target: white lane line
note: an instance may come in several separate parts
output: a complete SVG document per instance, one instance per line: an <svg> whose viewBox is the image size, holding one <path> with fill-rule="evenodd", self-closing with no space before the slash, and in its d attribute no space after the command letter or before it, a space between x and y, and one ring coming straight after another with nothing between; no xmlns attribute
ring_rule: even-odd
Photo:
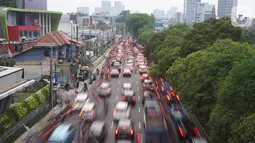
<svg viewBox="0 0 255 143"><path fill-rule="evenodd" d="M136 84L138 84L138 81L136 81Z"/></svg>
<svg viewBox="0 0 255 143"><path fill-rule="evenodd" d="M137 88L138 92L140 89L138 86Z"/></svg>
<svg viewBox="0 0 255 143"><path fill-rule="evenodd" d="M138 100L140 100L140 96L138 96Z"/></svg>
<svg viewBox="0 0 255 143"><path fill-rule="evenodd" d="M111 125L111 129L113 129L113 126L114 122L112 121Z"/></svg>
<svg viewBox="0 0 255 143"><path fill-rule="evenodd" d="M116 99L118 99L118 96L116 96Z"/></svg>
<svg viewBox="0 0 255 143"><path fill-rule="evenodd" d="M118 84L120 84L120 81L118 81Z"/></svg>
<svg viewBox="0 0 255 143"><path fill-rule="evenodd" d="M139 121L139 130L141 127L141 123Z"/></svg>
<svg viewBox="0 0 255 143"><path fill-rule="evenodd" d="M116 89L119 91L119 88Z"/></svg>
<svg viewBox="0 0 255 143"><path fill-rule="evenodd" d="M140 106L138 109L138 112L140 112Z"/></svg>

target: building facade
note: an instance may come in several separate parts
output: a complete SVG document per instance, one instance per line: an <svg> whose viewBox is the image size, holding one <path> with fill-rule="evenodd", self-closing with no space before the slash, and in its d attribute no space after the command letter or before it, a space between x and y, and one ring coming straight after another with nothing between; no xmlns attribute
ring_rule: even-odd
<svg viewBox="0 0 255 143"><path fill-rule="evenodd" d="M184 0L184 10L183 14L184 22L190 24L191 24L195 22L195 16L196 10L198 3L201 3L201 0Z"/></svg>
<svg viewBox="0 0 255 143"><path fill-rule="evenodd" d="M198 5L196 11L195 22L197 23L202 22L208 19L213 18L213 8L216 6L206 3L201 3L199 4Z"/></svg>
<svg viewBox="0 0 255 143"><path fill-rule="evenodd" d="M89 7L77 7L77 12L80 13L78 12L89 15L90 14Z"/></svg>
<svg viewBox="0 0 255 143"><path fill-rule="evenodd" d="M98 14L102 12L101 8L99 7L95 7L94 12L96 14Z"/></svg>
<svg viewBox="0 0 255 143"><path fill-rule="evenodd" d="M118 15L124 10L124 6L121 1L114 1L114 8L116 13L113 14L116 14L112 16L117 16Z"/></svg>
<svg viewBox="0 0 255 143"><path fill-rule="evenodd" d="M110 14L111 12L111 7L112 9L111 5L111 1L102 1L101 4L101 12L108 13Z"/></svg>
<svg viewBox="0 0 255 143"><path fill-rule="evenodd" d="M236 0L218 0L218 16L219 18L226 17L231 17L231 14L232 8L237 6L238 1Z"/></svg>
<svg viewBox="0 0 255 143"><path fill-rule="evenodd" d="M176 24L182 23L183 21L183 14L180 12L175 12L175 20Z"/></svg>
<svg viewBox="0 0 255 143"><path fill-rule="evenodd" d="M16 3L12 3L8 2L11 0L1 0L0 2L0 6L7 7L19 8L24 9L32 9L43 10L47 10L47 0L14 0L15 2Z"/></svg>

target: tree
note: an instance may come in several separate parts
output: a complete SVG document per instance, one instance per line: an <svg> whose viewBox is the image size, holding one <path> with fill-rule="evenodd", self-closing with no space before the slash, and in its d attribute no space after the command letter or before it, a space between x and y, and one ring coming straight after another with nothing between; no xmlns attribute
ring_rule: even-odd
<svg viewBox="0 0 255 143"><path fill-rule="evenodd" d="M154 21L153 22L154 18L153 17L147 14L139 13L134 13L136 14L131 14L127 16L126 21L126 25L128 29L132 34L134 36L138 38L139 34L138 31L139 29L145 27L143 26L147 26L151 28L153 27Z"/></svg>
<svg viewBox="0 0 255 143"><path fill-rule="evenodd" d="M248 39L246 38L245 38L244 34L241 28L232 26L230 18L224 18L219 20L215 19L210 19L204 22L195 24L194 25L191 31L186 34L185 39L186 40L183 45L181 51L181 57L185 57L193 52L199 51L200 50L205 49L210 46L216 41L219 39L230 39L234 41L237 41L242 42Z"/></svg>
<svg viewBox="0 0 255 143"><path fill-rule="evenodd" d="M100 30L105 31L108 27L108 26L104 21L100 20L97 22L97 28L98 26Z"/></svg>
<svg viewBox="0 0 255 143"><path fill-rule="evenodd" d="M239 61L235 62L233 67L229 73L220 89L219 93L217 97L217 104L216 108L212 112L210 121L211 131L210 136L213 142L217 142L221 143L232 142L230 138L231 136L235 136L230 133L236 133L236 130L239 130L243 128L244 124L248 124L243 122L239 127L233 129L233 125L241 119L251 114L255 113L255 94L254 96L255 88L255 77L254 73L255 69L254 60L255 59L254 55L254 51L251 51L252 54L247 54L245 58L240 59ZM238 139L238 142L242 142L243 139L250 140L248 139L254 138L254 134L250 134L242 131L242 134L246 134L245 138ZM254 132L254 129L246 129L249 130Z"/></svg>
<svg viewBox="0 0 255 143"><path fill-rule="evenodd" d="M15 59L10 58L6 57L0 57L0 66L6 66L13 67L16 63Z"/></svg>
<svg viewBox="0 0 255 143"><path fill-rule="evenodd" d="M130 11L128 10L124 10L124 12L123 10L115 20L116 23L125 23L127 17L130 13Z"/></svg>

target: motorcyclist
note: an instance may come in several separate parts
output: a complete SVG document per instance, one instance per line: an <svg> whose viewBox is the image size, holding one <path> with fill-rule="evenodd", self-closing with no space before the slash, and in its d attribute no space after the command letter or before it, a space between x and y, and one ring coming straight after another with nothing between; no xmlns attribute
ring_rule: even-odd
<svg viewBox="0 0 255 143"><path fill-rule="evenodd" d="M87 87L88 89L87 84L85 81L83 89L85 91L87 91Z"/></svg>
<svg viewBox="0 0 255 143"><path fill-rule="evenodd" d="M99 69L97 67L96 72L98 76L99 74Z"/></svg>
<svg viewBox="0 0 255 143"><path fill-rule="evenodd" d="M101 78L103 78L105 71L105 69L103 67L101 70Z"/></svg>

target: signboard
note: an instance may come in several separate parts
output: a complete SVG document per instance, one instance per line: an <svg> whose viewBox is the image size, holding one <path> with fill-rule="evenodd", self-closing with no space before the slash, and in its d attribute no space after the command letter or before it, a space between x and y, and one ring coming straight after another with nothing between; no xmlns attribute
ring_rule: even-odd
<svg viewBox="0 0 255 143"><path fill-rule="evenodd" d="M34 25L38 26L39 24L39 19L34 19Z"/></svg>

